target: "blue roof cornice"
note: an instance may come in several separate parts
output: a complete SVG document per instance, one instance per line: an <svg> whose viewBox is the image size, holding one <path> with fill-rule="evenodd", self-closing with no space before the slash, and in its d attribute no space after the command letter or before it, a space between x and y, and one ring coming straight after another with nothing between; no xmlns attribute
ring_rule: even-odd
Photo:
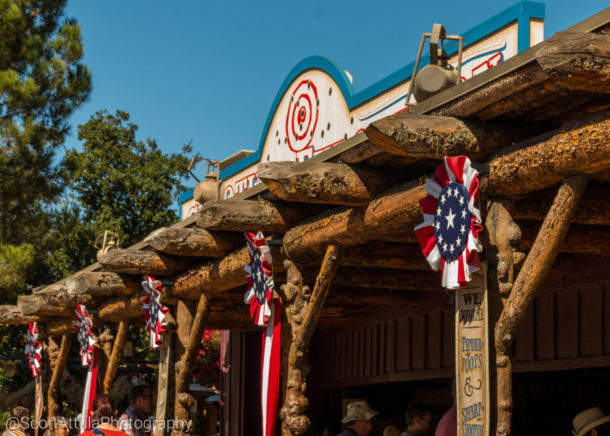
<svg viewBox="0 0 610 436"><path fill-rule="evenodd" d="M279 89L272 104L263 129L257 151L220 172L220 177L224 180L244 169L260 161L268 130L282 98L287 89L298 76L309 70L315 69L323 71L332 77L339 87L350 111L382 93L402 83L411 77L414 66L414 61L361 91L356 93L351 83L342 69L330 58L319 56L312 56L301 61L291 70ZM530 47L530 29L529 22L530 18L543 19L545 15L545 5L537 2L523 1L512 6L462 34L465 47L479 40L497 30L517 20L519 24L518 37L518 51L521 52Z"/></svg>

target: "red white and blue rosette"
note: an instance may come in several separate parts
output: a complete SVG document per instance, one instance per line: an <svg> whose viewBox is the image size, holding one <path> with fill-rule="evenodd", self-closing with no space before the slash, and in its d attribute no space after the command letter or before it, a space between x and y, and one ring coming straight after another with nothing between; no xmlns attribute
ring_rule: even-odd
<svg viewBox="0 0 610 436"><path fill-rule="evenodd" d="M273 290L274 286L271 253L263 234L259 232L255 235L251 233L245 233L250 258L250 262L246 267L248 288L244 297L245 303L250 305L250 314L256 325L264 327L262 334L261 351L261 422L262 436L274 436L277 419L277 413L279 398L281 322L281 298L273 298Z"/></svg>
<svg viewBox="0 0 610 436"><path fill-rule="evenodd" d="M31 322L28 326L25 349L25 355L33 377L35 377L41 372L42 350L42 345L39 339L39 333L36 322Z"/></svg>
<svg viewBox="0 0 610 436"><path fill-rule="evenodd" d="M77 336L79 343L79 349L82 365L88 367L93 360L94 348L96 340L91 330L92 322L85 306L83 305L78 305L74 313L74 324L73 324L77 331Z"/></svg>
<svg viewBox="0 0 610 436"><path fill-rule="evenodd" d="M477 206L479 199L479 185L478 172L472 168L470 160L466 156L446 157L437 168L434 179L426 179L425 191L429 194L419 202L424 216L424 221L414 229L421 248L432 270L442 270L442 286L448 289L456 289L467 285L473 273L481 268L477 252L483 248L477 236L482 229L480 212Z"/></svg>
<svg viewBox="0 0 610 436"><path fill-rule="evenodd" d="M169 312L169 308L161 304L160 300L162 284L151 275L146 275L142 284L143 289L147 294L143 306L145 313L145 319L146 327L150 335L150 343L153 351L163 344L163 337L162 333L167 329L167 321L164 319Z"/></svg>
<svg viewBox="0 0 610 436"><path fill-rule="evenodd" d="M273 296L273 289L274 285L270 250L262 233L258 232L256 235L249 233L245 233L248 249L251 261L244 269L247 273L246 279L248 284L248 288L244 297L244 302L250 305L250 314L252 318L258 326L266 326L271 315L271 304Z"/></svg>

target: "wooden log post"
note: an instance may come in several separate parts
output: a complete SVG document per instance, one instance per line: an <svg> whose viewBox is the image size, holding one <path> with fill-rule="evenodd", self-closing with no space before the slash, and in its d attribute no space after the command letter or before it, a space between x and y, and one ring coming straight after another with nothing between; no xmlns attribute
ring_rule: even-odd
<svg viewBox="0 0 610 436"><path fill-rule="evenodd" d="M78 304L84 304L90 306L93 301L91 297L87 295L74 297L69 296L65 291L58 293L43 293L24 295L20 295L17 300L17 304L24 315L51 316L58 316L63 317L72 315L73 311Z"/></svg>
<svg viewBox="0 0 610 436"><path fill-rule="evenodd" d="M554 202L523 265L516 279L509 297L505 304L495 328L496 365L497 385L497 418L496 435L501 436L508 436L511 432L512 402L512 366L510 349L518 329L527 315L527 311L539 288L547 276L554 262L577 205L587 185L588 180L587 176L577 176L566 179L561 185Z"/></svg>
<svg viewBox="0 0 610 436"><path fill-rule="evenodd" d="M221 257L234 250L243 244L243 238L239 235L228 232L219 232L209 231L199 228L188 228L166 227L157 230L152 233L145 239L154 249L168 254L180 256L207 257Z"/></svg>
<svg viewBox="0 0 610 436"><path fill-rule="evenodd" d="M288 359L286 387L284 403L280 413L282 421L282 436L300 436L309 428L310 422L305 413L309 402L305 396L306 378L309 371L309 345L323 306L329 291L341 257L342 249L339 245L331 244L327 249L312 294L307 286L303 286L303 277L297 266L291 261L286 261L286 266L288 270L288 284L281 286L285 302L284 308L291 331L291 338Z"/></svg>
<svg viewBox="0 0 610 436"><path fill-rule="evenodd" d="M103 390L105 394L109 394L112 388L118 369L127 337L129 325L126 319L119 322L118 330L115 337L103 382Z"/></svg>
<svg viewBox="0 0 610 436"><path fill-rule="evenodd" d="M288 201L312 203L332 204L350 206L366 206L384 182L384 178L380 174L369 169L359 169L342 163L322 162L308 162L271 162L260 164L257 168L258 177L269 189L276 196L280 199Z"/></svg>
<svg viewBox="0 0 610 436"><path fill-rule="evenodd" d="M54 366L48 389L47 398L47 415L49 422L55 416L58 411L57 399L57 395L64 370L66 366L73 335L71 334L66 334L62 336L61 344L56 362Z"/></svg>
<svg viewBox="0 0 610 436"><path fill-rule="evenodd" d="M190 420L188 412L190 408L194 403L194 398L188 392L188 383L185 391L178 393L177 388L182 367L182 363L188 347L196 309L195 302L189 301L179 300L176 309L176 332L173 352L175 365L174 366L175 373L173 386L175 395L174 402L174 407L175 429L171 434L180 435L185 433L187 422Z"/></svg>
<svg viewBox="0 0 610 436"><path fill-rule="evenodd" d="M201 344L202 337L206 321L209 311L209 303L206 295L202 293L199 300L194 318L191 326L189 338L179 364L179 371L176 378L175 393L176 393L175 410L175 415L178 420L185 423L190 420L188 408L186 408L183 400L184 395L188 395L188 389L192 376L193 369L196 358L196 353ZM193 432L192 425L190 432Z"/></svg>
<svg viewBox="0 0 610 436"><path fill-rule="evenodd" d="M191 263L188 259L176 257L153 251L147 250L121 249L117 248L109 251L99 259L99 263L106 269L117 273L138 274L149 274L162 276L175 274L189 267Z"/></svg>

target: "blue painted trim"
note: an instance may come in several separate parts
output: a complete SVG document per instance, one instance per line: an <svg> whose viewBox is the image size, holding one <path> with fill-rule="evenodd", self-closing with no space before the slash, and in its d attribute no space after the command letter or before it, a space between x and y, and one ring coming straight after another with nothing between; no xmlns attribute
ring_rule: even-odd
<svg viewBox="0 0 610 436"><path fill-rule="evenodd" d="M182 204L187 201L192 199L194 194L194 188L192 188L188 190L183 192L180 194L179 199L180 204L179 205L181 209Z"/></svg>
<svg viewBox="0 0 610 436"><path fill-rule="evenodd" d="M295 66L288 75L280 87L273 102L264 126L257 151L220 172L220 178L224 180L261 160L262 151L269 127L282 97L294 80L301 74L308 70L316 69L321 70L329 74L339 87L350 111L389 89L406 81L411 77L414 66L414 61L403 67L379 81L359 92L355 93L352 85L343 71L334 61L326 57L314 56L305 59ZM522 46L529 49L529 23L531 18L544 19L545 8L544 4L527 1L523 1L512 6L462 34L465 48L495 31L513 22L517 21L519 25L518 36L518 51L522 52ZM426 64L421 63L421 69ZM520 23L526 23L523 27Z"/></svg>

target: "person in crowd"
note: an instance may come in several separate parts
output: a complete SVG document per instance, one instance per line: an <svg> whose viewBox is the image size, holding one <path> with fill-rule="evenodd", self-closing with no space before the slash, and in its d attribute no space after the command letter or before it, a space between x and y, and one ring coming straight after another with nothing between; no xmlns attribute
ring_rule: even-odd
<svg viewBox="0 0 610 436"><path fill-rule="evenodd" d="M573 418L573 430L572 432L574 436L610 436L610 415L605 415L599 407L594 407L581 412Z"/></svg>
<svg viewBox="0 0 610 436"><path fill-rule="evenodd" d="M117 424L116 418L117 412L114 398L108 395L98 395L93 402L93 414L91 418L91 430L86 430L80 434L83 436L128 436L123 432L114 424Z"/></svg>
<svg viewBox="0 0 610 436"><path fill-rule="evenodd" d="M154 404L152 391L148 385L135 385L132 389L129 395L129 406L119 418L119 428L130 436L147 436L151 434L152 430L152 421L148 418L152 415Z"/></svg>
<svg viewBox="0 0 610 436"><path fill-rule="evenodd" d="M426 436L430 435L433 428L432 409L428 404L421 402L414 402L409 405L405 414L405 418L408 426L401 436Z"/></svg>
<svg viewBox="0 0 610 436"><path fill-rule="evenodd" d="M400 436L402 432L401 432L399 428L394 425L388 425L384 428L383 432L383 436Z"/></svg>
<svg viewBox="0 0 610 436"><path fill-rule="evenodd" d="M438 423L435 433L435 436L456 436L457 432L457 413L455 405L455 398L456 388L455 379L453 379L451 388L453 389L451 393L453 401L452 407L448 409Z"/></svg>
<svg viewBox="0 0 610 436"><path fill-rule="evenodd" d="M361 400L350 402L347 406L347 412L345 416L342 420L342 423L347 425L347 429L337 436L368 436L374 429L378 412L372 409L366 400Z"/></svg>
<svg viewBox="0 0 610 436"><path fill-rule="evenodd" d="M57 416L53 418L53 425L54 429L52 433L50 433L54 436L68 436L70 432L68 421L63 417L61 416Z"/></svg>
<svg viewBox="0 0 610 436"><path fill-rule="evenodd" d="M28 436L29 420L29 409L21 406L16 406L18 407L13 408L11 416L8 421L7 429L2 433L2 436Z"/></svg>

